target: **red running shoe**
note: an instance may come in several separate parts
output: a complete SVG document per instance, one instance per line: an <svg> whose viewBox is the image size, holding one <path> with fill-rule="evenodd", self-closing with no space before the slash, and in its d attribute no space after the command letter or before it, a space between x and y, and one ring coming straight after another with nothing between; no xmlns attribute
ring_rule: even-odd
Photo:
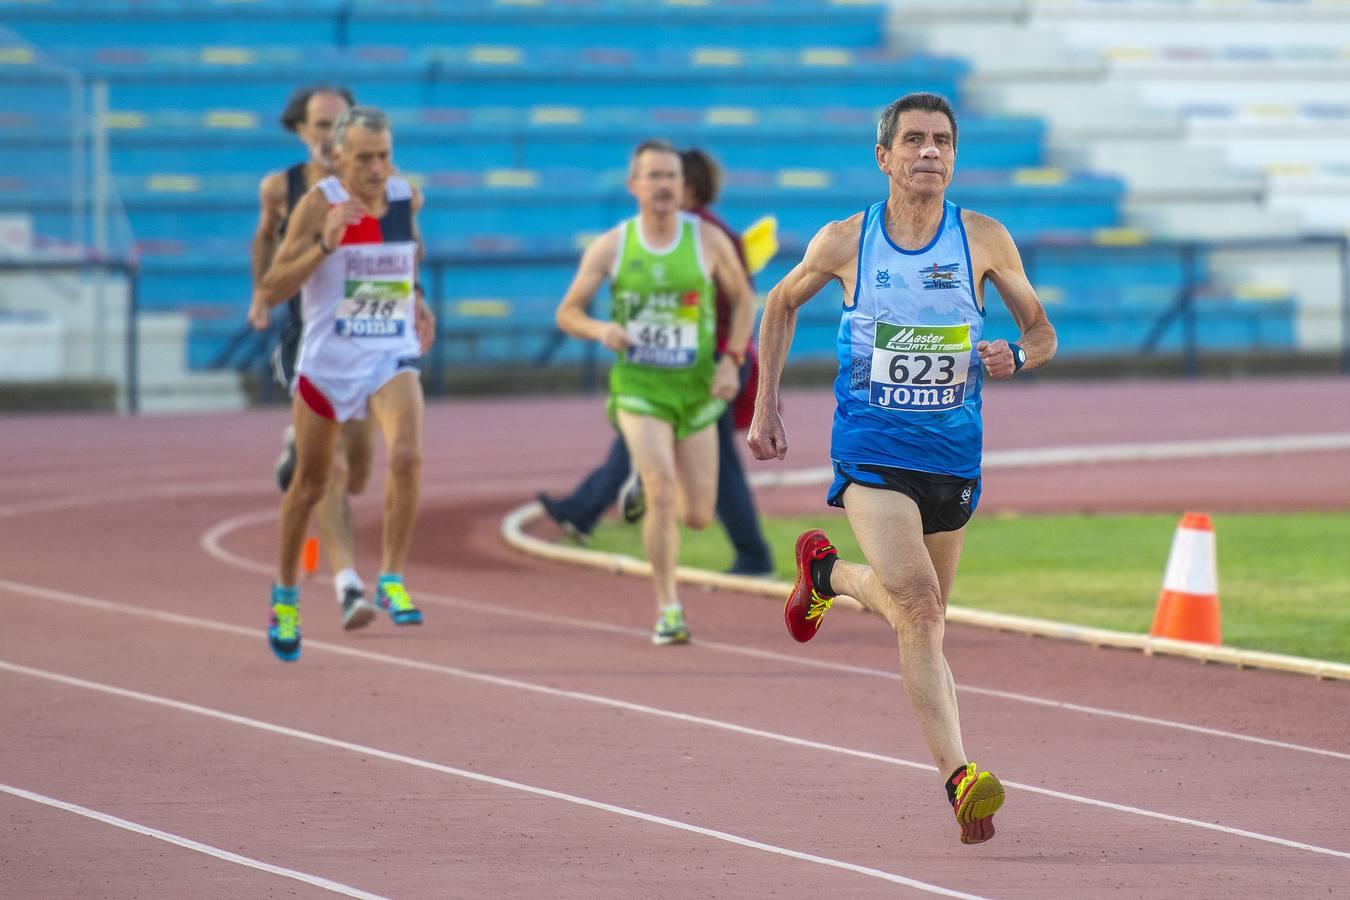
<svg viewBox="0 0 1350 900"><path fill-rule="evenodd" d="M794 588L785 601L784 616L787 629L796 642L805 642L814 637L820 626L824 613L832 606L835 595L824 596L816 590L811 574L811 562L838 553L820 529L813 529L805 532L799 536L796 545L797 578Z"/></svg>

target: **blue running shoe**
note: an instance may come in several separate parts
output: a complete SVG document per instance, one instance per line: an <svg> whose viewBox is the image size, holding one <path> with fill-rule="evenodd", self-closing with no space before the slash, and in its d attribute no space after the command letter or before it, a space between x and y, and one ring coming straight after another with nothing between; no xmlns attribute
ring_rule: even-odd
<svg viewBox="0 0 1350 900"><path fill-rule="evenodd" d="M375 605L390 614L395 625L419 625L423 623L423 614L413 603L401 581L381 581L378 586Z"/></svg>
<svg viewBox="0 0 1350 900"><path fill-rule="evenodd" d="M274 602L272 606L272 618L268 633L269 645L276 656L283 661L292 662L299 660L301 653L300 615L296 603Z"/></svg>

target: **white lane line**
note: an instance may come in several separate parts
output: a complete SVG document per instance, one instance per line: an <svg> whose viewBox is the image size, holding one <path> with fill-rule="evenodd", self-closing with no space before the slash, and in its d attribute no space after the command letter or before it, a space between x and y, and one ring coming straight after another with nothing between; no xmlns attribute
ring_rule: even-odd
<svg viewBox="0 0 1350 900"><path fill-rule="evenodd" d="M259 492L259 479L255 479L224 481L206 483L196 482L162 485L147 485L98 493L85 493L16 503L0 506L0 519L45 512L80 508L108 503L125 502L137 502L155 498L168 499L192 496L207 496L219 494L238 495Z"/></svg>
<svg viewBox="0 0 1350 900"><path fill-rule="evenodd" d="M1169 729L1350 761L1350 753L1303 745L1148 716L969 685L957 685L958 692L1030 704L1047 708ZM482 604L418 590L418 600L472 610L479 613L647 639L649 631L603 622L515 609L495 604ZM900 676L895 672L730 644L699 639L690 648L770 660L784 664L900 681ZM224 520L204 533L200 540L201 547L210 556L232 566L270 576L274 574L273 568L237 555L221 546L223 538L236 529L274 519L278 511L271 509L240 515Z"/></svg>
<svg viewBox="0 0 1350 900"><path fill-rule="evenodd" d="M313 640L305 640L306 647L373 662L446 675L451 677L647 715L818 751L822 751L925 772L937 772L933 765L782 734L724 721L583 692L572 691L505 677ZM1350 853L1260 833L1005 780L1005 786L1062 800L1203 829L1300 850L1350 859ZM261 643L262 630L82 596L0 580L0 589L109 612L136 616L185 626L201 628L242 636Z"/></svg>
<svg viewBox="0 0 1350 900"><path fill-rule="evenodd" d="M979 900L977 896L953 890L889 872L761 842L729 833L582 797L454 767L271 723L206 707L0 660L0 670L168 708L384 760L602 811L760 851L846 871L944 896Z"/></svg>
<svg viewBox="0 0 1350 900"><path fill-rule="evenodd" d="M308 884L334 893L364 900L388 900L382 896L314 875L278 866L228 851L187 838L54 798L5 784L0 784L0 792L75 814L232 863Z"/></svg>
<svg viewBox="0 0 1350 900"><path fill-rule="evenodd" d="M34 514L83 508L107 504L143 502L152 499L171 499L195 496L229 495L235 497L265 495L280 497L270 479L251 477L241 479L210 481L185 481L166 484L147 484L102 491L82 491L0 505L0 520ZM478 496L489 491L519 487L517 477L512 479L466 479L462 482L437 482L423 485L421 494L425 497L449 495L462 497L466 491ZM354 506L374 506L383 501L378 491L351 498ZM271 514L275 516L278 509L274 507Z"/></svg>

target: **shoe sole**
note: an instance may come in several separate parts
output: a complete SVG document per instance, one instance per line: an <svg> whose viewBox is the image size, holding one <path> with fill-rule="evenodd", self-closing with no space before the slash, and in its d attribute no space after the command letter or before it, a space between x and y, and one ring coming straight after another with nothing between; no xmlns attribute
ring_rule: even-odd
<svg viewBox="0 0 1350 900"><path fill-rule="evenodd" d="M645 495L641 489L637 487L630 488L626 481L620 493L620 507L623 520L629 524L635 524L644 517L647 509Z"/></svg>
<svg viewBox="0 0 1350 900"><path fill-rule="evenodd" d="M960 838L963 844L977 844L988 840L994 836L993 815L1000 810L1005 798L1005 792L997 778L990 773L981 772L961 802L956 814L961 830Z"/></svg>
<svg viewBox="0 0 1350 900"><path fill-rule="evenodd" d="M652 644L660 646L668 645L685 644L690 643L690 638L688 634L677 636L652 635Z"/></svg>
<svg viewBox="0 0 1350 900"><path fill-rule="evenodd" d="M401 626L415 626L423 624L422 612L418 611L413 613L406 613L401 615L391 613L391 618L394 624Z"/></svg>
<svg viewBox="0 0 1350 900"><path fill-rule="evenodd" d="M791 614L794 597L801 596L809 597L812 587L810 580L809 560L803 561L807 542L816 536L825 537L823 531L813 528L799 536L795 546L795 555L797 571L797 579L793 590L785 601L784 608L784 621L790 635L801 644L812 639L819 629L824 617L814 619L815 627L804 637L800 637L793 628Z"/></svg>
<svg viewBox="0 0 1350 900"><path fill-rule="evenodd" d="M343 629L349 631L361 628L371 623L377 617L377 611L374 606L367 602L363 601L352 607L343 617Z"/></svg>
<svg viewBox="0 0 1350 900"><path fill-rule="evenodd" d="M294 662L299 660L301 656L301 649L298 645L293 651L284 651L280 650L274 645L269 644L272 651L277 658L284 662Z"/></svg>

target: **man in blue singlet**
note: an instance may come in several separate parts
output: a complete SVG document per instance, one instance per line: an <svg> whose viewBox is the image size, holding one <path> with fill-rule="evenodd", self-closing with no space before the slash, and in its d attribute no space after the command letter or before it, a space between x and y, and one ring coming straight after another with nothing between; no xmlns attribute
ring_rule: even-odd
<svg viewBox="0 0 1350 900"><path fill-rule="evenodd" d="M808 530L796 541L797 581L784 606L787 629L798 642L813 638L835 595L849 595L888 622L897 635L903 683L954 810L963 843L978 843L993 837L992 815L1001 808L1005 792L996 778L970 761L963 749L954 681L942 651L945 610L964 541L965 526L979 502L982 441L981 388L984 374L999 380L1049 362L1056 350L1056 334L1026 276L1017 250L1006 229L994 219L958 207L944 199L956 161L957 124L948 100L936 94L914 92L888 105L878 124L875 157L890 186L888 198L847 219L826 224L812 239L802 260L770 293L760 331L761 379L748 441L757 459L784 459L788 445L779 406L779 385L798 310L832 279L841 283L844 299L837 345L839 361L831 452L835 474L827 502L844 508L867 563L842 561L821 530ZM1021 331L1017 342L984 339L984 285L992 281Z"/></svg>

